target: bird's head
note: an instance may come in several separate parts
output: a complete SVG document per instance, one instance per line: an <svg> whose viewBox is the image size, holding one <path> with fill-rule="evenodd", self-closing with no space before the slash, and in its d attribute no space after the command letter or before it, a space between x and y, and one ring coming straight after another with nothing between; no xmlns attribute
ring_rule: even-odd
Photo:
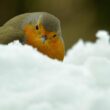
<svg viewBox="0 0 110 110"><path fill-rule="evenodd" d="M25 43L26 43L33 46L33 47L37 48L37 50L43 53L44 54L45 54L54 59L63 60L65 51L64 44L61 33L60 22L56 17L50 14L46 13L40 13L36 15L35 12L34 14L30 16L27 20L27 23L25 23L23 29L25 37Z"/></svg>

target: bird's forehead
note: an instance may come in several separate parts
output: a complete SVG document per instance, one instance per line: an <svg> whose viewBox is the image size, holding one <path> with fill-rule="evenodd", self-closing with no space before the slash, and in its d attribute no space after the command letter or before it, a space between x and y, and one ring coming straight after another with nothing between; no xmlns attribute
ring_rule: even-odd
<svg viewBox="0 0 110 110"><path fill-rule="evenodd" d="M42 23L45 28L49 31L52 31L57 32L59 28L59 27L58 23L52 19L46 18L42 18Z"/></svg>
<svg viewBox="0 0 110 110"><path fill-rule="evenodd" d="M33 14L32 15L27 18L29 19L25 19L27 20L25 21L34 25L37 25L40 20L40 23L44 26L47 31L51 32L55 32L59 34L60 35L61 35L61 31L60 22L58 18L50 14L46 13L36 13L38 14L35 13Z"/></svg>
<svg viewBox="0 0 110 110"><path fill-rule="evenodd" d="M42 15L40 19L41 19L41 22L46 29L46 30L51 31L58 32L58 31L60 28L60 24L59 20L55 17L51 15Z"/></svg>

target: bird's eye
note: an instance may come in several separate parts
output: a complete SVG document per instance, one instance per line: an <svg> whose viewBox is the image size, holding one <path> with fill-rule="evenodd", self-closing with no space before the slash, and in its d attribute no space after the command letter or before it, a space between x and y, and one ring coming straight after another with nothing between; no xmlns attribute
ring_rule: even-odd
<svg viewBox="0 0 110 110"><path fill-rule="evenodd" d="M36 30L40 29L39 28L37 24L36 26Z"/></svg>
<svg viewBox="0 0 110 110"><path fill-rule="evenodd" d="M56 37L56 34L54 34L53 37Z"/></svg>

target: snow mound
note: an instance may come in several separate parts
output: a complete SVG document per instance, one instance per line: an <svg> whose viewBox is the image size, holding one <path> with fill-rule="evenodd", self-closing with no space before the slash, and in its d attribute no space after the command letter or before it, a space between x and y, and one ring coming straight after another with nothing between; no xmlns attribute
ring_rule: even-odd
<svg viewBox="0 0 110 110"><path fill-rule="evenodd" d="M60 62L56 60L53 60L44 55L41 54L31 47L26 45L24 46L17 42L9 44L8 46L4 45L0 45L0 110L110 110L110 79L109 81L110 73L110 51L109 34L105 31L99 31L96 35L98 39L95 43L88 42L84 42L81 40L68 51L66 56L64 62Z"/></svg>

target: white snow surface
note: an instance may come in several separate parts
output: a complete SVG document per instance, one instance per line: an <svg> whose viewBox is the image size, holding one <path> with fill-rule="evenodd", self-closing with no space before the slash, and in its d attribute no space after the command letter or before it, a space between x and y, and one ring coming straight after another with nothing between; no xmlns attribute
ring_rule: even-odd
<svg viewBox="0 0 110 110"><path fill-rule="evenodd" d="M12 43L8 45L0 45L0 110L110 110L110 47L109 36L108 32L104 31L100 31L96 34L97 38L96 43L89 42L85 42L81 40L72 47L67 53L63 62L51 59L44 55L43 55L31 47L27 45L22 45L18 42Z"/></svg>

